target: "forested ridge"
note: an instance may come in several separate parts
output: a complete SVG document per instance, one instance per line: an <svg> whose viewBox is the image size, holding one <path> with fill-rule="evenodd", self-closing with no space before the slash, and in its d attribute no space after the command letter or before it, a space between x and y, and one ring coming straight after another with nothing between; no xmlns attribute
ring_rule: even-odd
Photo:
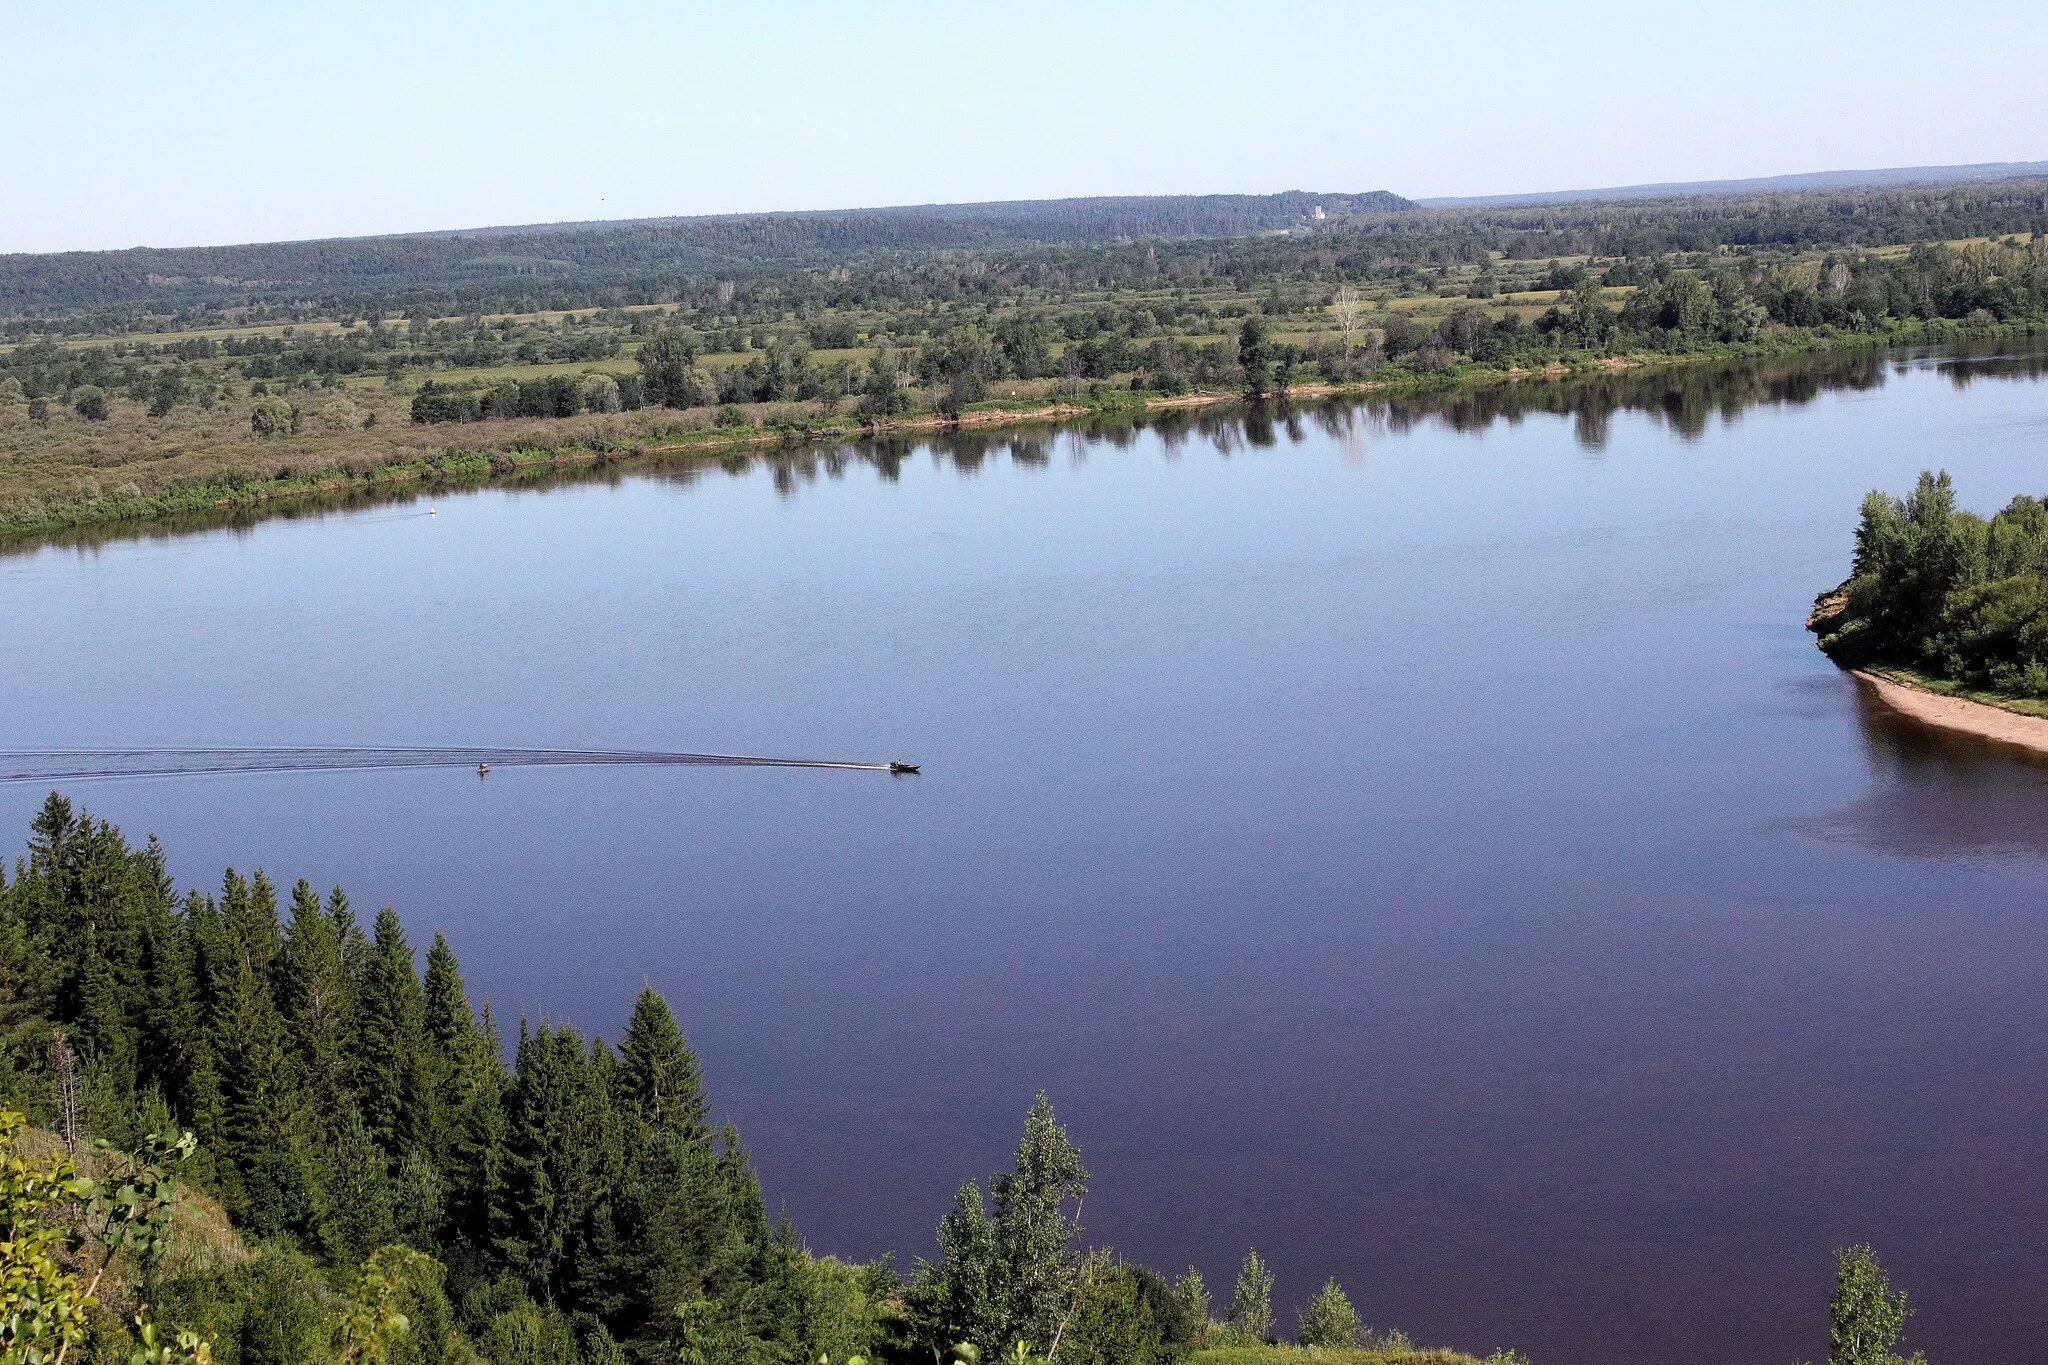
<svg viewBox="0 0 2048 1365"><path fill-rule="evenodd" d="M1046 1356L1077 1365L1168 1365L1201 1348L1261 1351L1277 1336L1271 1273L1253 1252L1215 1319L1199 1271L1168 1279L1083 1242L1077 1216L1089 1173L1043 1094L1028 1111L1013 1168L964 1187L938 1224L938 1254L910 1271L813 1255L790 1222L771 1218L738 1131L716 1120L697 1060L667 1003L643 989L616 1044L559 1023L518 1024L509 1052L489 1007L474 1009L451 947L436 934L421 970L401 922L389 908L361 920L345 896L228 872L217 895L175 893L156 842L139 847L53 793L34 821L27 855L0 884L0 1110L29 1116L35 1132L0 1114L0 1360L284 1365L362 1360L510 1365L799 1365L856 1360L919 1361ZM1307 1347L1369 1347L1379 1365L1455 1365L1465 1357L1415 1351L1399 1333L1370 1331L1333 1281L1304 1308L1294 1334ZM69 1180L73 1163L98 1175L97 1191Z"/></svg>
<svg viewBox="0 0 2048 1365"><path fill-rule="evenodd" d="M487 277L589 275L593 283L571 286L569 293L629 284L645 272L757 271L776 266L813 264L865 252L986 247L1017 243L1092 242L1127 237L1231 236L1302 224L1322 205L1326 212L1394 212L1414 207L1388 192L1317 195L1296 191L1272 195L1138 196L542 225L283 243L0 256L0 316L34 310L72 310L146 299L171 304L337 297ZM485 285L464 291L481 302L493 292Z"/></svg>
<svg viewBox="0 0 2048 1365"><path fill-rule="evenodd" d="M236 246L0 255L0 319L32 320L35 330L68 330L67 318L101 328L158 318L171 327L202 325L226 311L304 319L348 313L519 311L698 300L726 281L775 278L784 295L800 298L847 266L886 261L896 297L954 297L961 255L1003 267L1090 278L1116 268L1117 246L1203 242L1253 238L1268 245L1251 260L1270 275L1335 255L1352 257L1342 277L1363 281L1362 267L1580 255L1619 257L1729 247L1845 247L2039 232L2048 222L2048 181L2035 179L1931 186L1738 194L1632 202L1595 201L1423 210L1389 192L1113 198L559 225Z"/></svg>

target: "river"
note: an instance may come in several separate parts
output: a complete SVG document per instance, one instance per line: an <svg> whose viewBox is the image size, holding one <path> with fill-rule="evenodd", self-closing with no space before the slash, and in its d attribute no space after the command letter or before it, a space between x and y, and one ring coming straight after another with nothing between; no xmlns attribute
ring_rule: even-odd
<svg viewBox="0 0 2048 1365"><path fill-rule="evenodd" d="M1372 1325L1477 1350L1516 1345L1543 1365L1823 1358L1832 1246L1869 1240L1917 1306L1908 1343L1983 1365L2034 1360L2048 1256L2048 767L1888 719L1814 649L1801 617L1845 570L1859 497L1945 466L1978 511L2047 483L2048 359L1870 354L1308 410L849 448L165 534L106 538L0 556L0 747L431 745L672 750L923 764L922 774L687 765L297 772L88 782L69 793L136 836L161 834L181 882L210 886L226 865L346 885L359 908L396 905L420 946L442 929L497 1012L614 1031L643 981L674 1003L769 1189L820 1252L922 1254L958 1183L1003 1165L1033 1091L1047 1089L1093 1170L1088 1236L1168 1272L1199 1265L1221 1301L1248 1245L1275 1265L1282 1321L1334 1274ZM0 822L20 848L41 787L0 785Z"/></svg>

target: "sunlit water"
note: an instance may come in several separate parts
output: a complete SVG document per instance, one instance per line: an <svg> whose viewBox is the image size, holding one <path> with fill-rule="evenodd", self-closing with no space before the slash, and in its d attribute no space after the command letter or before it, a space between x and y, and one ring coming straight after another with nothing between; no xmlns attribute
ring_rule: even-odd
<svg viewBox="0 0 2048 1365"><path fill-rule="evenodd" d="M1946 1360L2033 1361L2048 1254L2047 770L1887 719L1817 653L1799 623L1815 593L1843 575L1858 498L1944 465L1980 511L2047 484L2048 393L2038 360L1860 358L1298 415L840 452L723 470L449 496L414 505L0 557L0 747L519 745L923 761L923 775L689 766L289 773L91 782L72 793L137 837L158 832L187 883L257 866L397 906L421 943L442 928L496 1009L614 1031L642 981L674 1001L770 1189L821 1252L920 1254L959 1181L1002 1164L1033 1090L1049 1090L1094 1171L1088 1235L1169 1271L1195 1263L1221 1293L1249 1244L1277 1267L1283 1318L1335 1274L1372 1324L1477 1349L1512 1343L1545 1362L1774 1361L1823 1356L1831 1246L1869 1239L1919 1306L1912 1339ZM0 822L18 845L41 790L3 786Z"/></svg>

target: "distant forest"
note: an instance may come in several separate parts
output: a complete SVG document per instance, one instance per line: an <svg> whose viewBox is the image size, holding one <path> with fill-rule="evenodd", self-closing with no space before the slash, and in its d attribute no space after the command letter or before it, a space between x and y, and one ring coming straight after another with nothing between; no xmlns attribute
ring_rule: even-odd
<svg viewBox="0 0 2048 1365"><path fill-rule="evenodd" d="M1138 196L544 225L255 245L0 256L0 315L93 308L145 300L174 307L298 299L377 301L385 291L446 284L477 305L507 306L531 296L507 276L579 281L566 292L550 291L546 307L599 301L592 290L648 287L647 276L687 271L728 272L820 263L868 252L979 248L1024 243L1086 243L1140 237L1232 236L1302 225L1315 215L1412 211L1412 203L1387 191L1320 195L1296 191L1272 195ZM472 282L500 281L496 290Z"/></svg>
<svg viewBox="0 0 2048 1365"><path fill-rule="evenodd" d="M962 254L972 255L967 274L1045 275L1049 282L1109 284L1152 266L1142 244L1173 245L1210 255L1218 238L1271 243L1250 258L1261 273L1364 279L1371 268L1565 256L1639 257L1727 248L1851 247L2039 232L2048 227L2048 179L1923 187L1750 194L1632 203L1595 202L1426 211L1391 193L1115 198L563 225L242 246L0 256L0 320L15 319L11 333L101 331L156 322L165 329L217 324L225 313L255 309L249 318L535 310L666 303L707 304L734 281L777 279L792 302L829 294L832 280L847 267L867 265L872 287L896 297L957 297Z"/></svg>
<svg viewBox="0 0 2048 1365"><path fill-rule="evenodd" d="M1594 200L1633 200L1814 190L1867 189L1894 186L1932 187L1985 181L2039 178L2048 174L2048 161L2030 161L1812 172L1711 181L1667 182L1572 190L1489 195L1427 198L1416 201L1426 207L1461 207L1567 203Z"/></svg>

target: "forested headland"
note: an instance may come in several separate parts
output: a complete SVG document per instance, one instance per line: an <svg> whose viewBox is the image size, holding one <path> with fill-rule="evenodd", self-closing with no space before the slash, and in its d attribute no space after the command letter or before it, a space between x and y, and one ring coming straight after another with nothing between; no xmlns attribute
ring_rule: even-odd
<svg viewBox="0 0 2048 1365"><path fill-rule="evenodd" d="M643 989L616 1043L559 1023L519 1021L508 1045L489 1005L474 1007L450 944L436 934L421 965L395 912L360 918L344 894L227 872L217 894L177 893L155 840L139 848L53 792L33 822L27 853L0 882L0 1359L90 1365L299 1365L374 1361L402 1365L829 1365L1010 1360L1017 1365L1527 1365L1506 1349L1485 1358L1416 1346L1329 1279L1288 1322L1275 1312L1275 1274L1256 1250L1248 1251L1226 1297L1192 1267L1171 1278L1088 1242L1079 1214L1091 1174L1043 1093L1028 1107L1012 1167L960 1190L936 1224L936 1254L906 1269L815 1254L789 1220L772 1218L738 1130L718 1120L697 1059L667 1002ZM1830 1365L1891 1365L1908 1309L1867 1246L1841 1250L1828 1318Z"/></svg>
<svg viewBox="0 0 2048 1365"><path fill-rule="evenodd" d="M1729 356L1982 336L2048 326L2048 181L2018 181L1427 211L1385 193L1098 200L558 226L262 246L0 257L0 532L17 534L318 496L465 483L644 452L693 452L884 431L1358 389L1438 388Z"/></svg>
<svg viewBox="0 0 2048 1365"><path fill-rule="evenodd" d="M1850 578L1818 600L1811 623L1828 655L1847 667L1900 670L1920 684L1980 695L2048 715L2048 501L2021 493L1988 519L1960 508L1948 473L1925 472L1905 499L1877 490L1864 499L1856 532Z"/></svg>

